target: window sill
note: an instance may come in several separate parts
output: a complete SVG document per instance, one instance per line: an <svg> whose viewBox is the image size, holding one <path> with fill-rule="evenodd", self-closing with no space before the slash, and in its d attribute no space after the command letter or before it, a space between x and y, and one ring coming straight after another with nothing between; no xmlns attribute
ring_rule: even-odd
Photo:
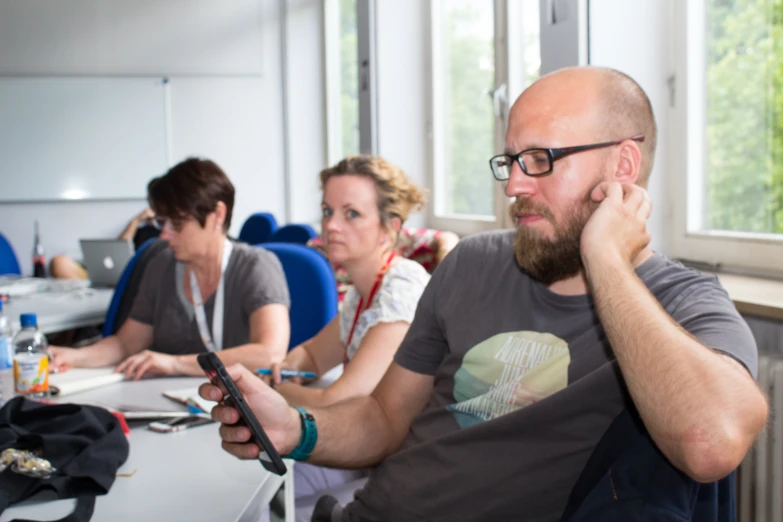
<svg viewBox="0 0 783 522"><path fill-rule="evenodd" d="M716 274L740 313L750 315L783 321L783 281L727 274Z"/></svg>

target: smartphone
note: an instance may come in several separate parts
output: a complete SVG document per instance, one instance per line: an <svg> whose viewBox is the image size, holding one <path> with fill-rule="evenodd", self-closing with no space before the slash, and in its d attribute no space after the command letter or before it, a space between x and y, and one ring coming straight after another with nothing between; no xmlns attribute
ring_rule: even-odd
<svg viewBox="0 0 783 522"><path fill-rule="evenodd" d="M197 361L210 380L217 377L228 391L229 397L223 401L230 399L230 405L238 410L243 423L250 429L253 438L261 451L259 453L259 460L265 469L279 475L285 474L287 469L280 455L271 443L257 419L250 409L233 381L229 376L224 366L215 353L210 352L197 355Z"/></svg>
<svg viewBox="0 0 783 522"><path fill-rule="evenodd" d="M190 415L155 421L149 424L148 428L153 431L163 433L170 433L184 430L188 428L209 424L215 422L207 416L203 415Z"/></svg>

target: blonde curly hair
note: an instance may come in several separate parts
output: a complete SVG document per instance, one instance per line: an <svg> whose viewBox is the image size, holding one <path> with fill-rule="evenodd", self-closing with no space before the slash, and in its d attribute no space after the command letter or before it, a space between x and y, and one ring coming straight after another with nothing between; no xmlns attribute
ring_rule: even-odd
<svg viewBox="0 0 783 522"><path fill-rule="evenodd" d="M378 208L382 226L388 228L388 220L396 216L403 223L407 220L409 213L413 210L420 210L426 202L424 193L419 187L409 181L402 170L381 157L368 155L353 155L347 157L336 164L321 171L320 178L322 191L330 178L343 175L355 175L364 176L374 181L378 195Z"/></svg>

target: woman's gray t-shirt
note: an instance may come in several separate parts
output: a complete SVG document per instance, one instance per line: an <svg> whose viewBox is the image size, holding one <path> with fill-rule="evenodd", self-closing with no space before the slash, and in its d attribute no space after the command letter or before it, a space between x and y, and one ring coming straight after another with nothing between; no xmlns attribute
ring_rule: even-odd
<svg viewBox="0 0 783 522"><path fill-rule="evenodd" d="M153 342L150 350L171 354L192 354L206 351L198 329L193 306L185 297L183 282L184 264L175 259L171 250L166 248L152 258L147 265L129 316L135 320L153 326ZM278 258L272 253L262 248L235 242L224 276L224 307L223 348L229 348L249 343L249 318L252 312L266 305L278 303L290 308L290 299L285 276ZM207 321L211 332L215 299L214 293L204 302Z"/></svg>

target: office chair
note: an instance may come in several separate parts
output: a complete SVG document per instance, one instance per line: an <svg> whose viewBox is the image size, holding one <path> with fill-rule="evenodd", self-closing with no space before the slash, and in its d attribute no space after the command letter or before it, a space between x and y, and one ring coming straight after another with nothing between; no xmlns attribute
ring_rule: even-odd
<svg viewBox="0 0 783 522"><path fill-rule="evenodd" d="M0 232L0 275L21 275L21 269L17 257L13 248L4 235Z"/></svg>
<svg viewBox="0 0 783 522"><path fill-rule="evenodd" d="M120 328L127 318L138 290L147 263L159 252L166 247L167 243L156 238L151 238L141 245L124 269L116 286L106 315L102 332L103 337L114 335Z"/></svg>
<svg viewBox="0 0 783 522"><path fill-rule="evenodd" d="M275 217L271 213L262 212L254 214L247 218L241 229L238 240L251 245L255 245L270 241L273 234L277 231L278 227Z"/></svg>
<svg viewBox="0 0 783 522"><path fill-rule="evenodd" d="M336 316L338 303L335 279L330 265L322 255L306 246L289 243L270 243L260 245L278 256L287 280L291 301L290 317L291 331L289 350L314 336Z"/></svg>
<svg viewBox="0 0 783 522"><path fill-rule="evenodd" d="M271 237L270 242L291 243L306 245L308 241L317 237L315 230L310 225L304 224L288 224L278 229Z"/></svg>

